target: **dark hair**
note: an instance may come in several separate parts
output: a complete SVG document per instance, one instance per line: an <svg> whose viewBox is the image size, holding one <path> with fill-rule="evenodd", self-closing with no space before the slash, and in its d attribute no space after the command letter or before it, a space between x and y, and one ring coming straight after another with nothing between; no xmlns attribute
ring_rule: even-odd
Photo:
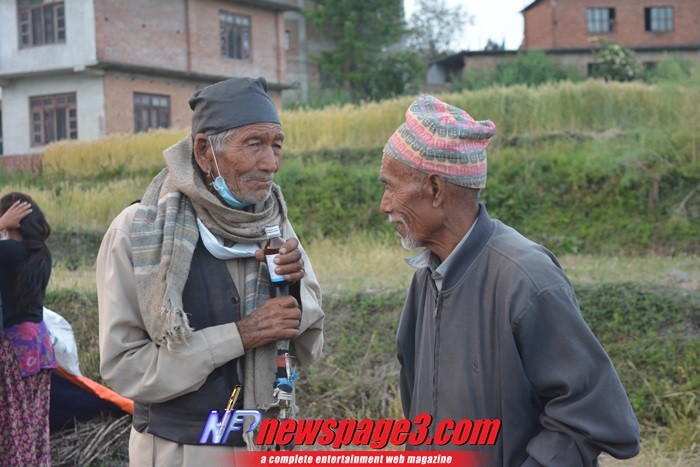
<svg viewBox="0 0 700 467"><path fill-rule="evenodd" d="M52 267L52 259L50 250L46 244L46 240L51 233L51 229L42 211L29 195L17 192L12 192L0 198L0 215L4 214L17 200L31 203L32 212L21 220L18 230L28 251L28 257L19 268L14 295L16 302L17 311L24 312L43 306L44 298Z"/></svg>

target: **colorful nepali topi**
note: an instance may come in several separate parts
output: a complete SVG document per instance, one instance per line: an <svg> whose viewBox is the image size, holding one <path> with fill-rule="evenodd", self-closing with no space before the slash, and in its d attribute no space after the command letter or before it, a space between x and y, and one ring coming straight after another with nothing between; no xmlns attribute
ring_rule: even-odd
<svg viewBox="0 0 700 467"><path fill-rule="evenodd" d="M406 120L394 133L384 147L383 154L399 161L422 172L441 174L447 182L466 187L480 189L485 187L487 172L486 149L496 129L495 125L491 120L476 121L467 112L423 93L417 100L413 102L405 114Z"/></svg>

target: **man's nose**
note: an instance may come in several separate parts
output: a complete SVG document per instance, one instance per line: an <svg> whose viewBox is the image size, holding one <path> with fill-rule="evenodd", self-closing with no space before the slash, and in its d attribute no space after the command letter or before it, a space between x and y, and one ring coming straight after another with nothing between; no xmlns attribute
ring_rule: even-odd
<svg viewBox="0 0 700 467"><path fill-rule="evenodd" d="M271 172L277 172L279 169L279 158L276 154L272 146L266 146L265 150L264 150L258 165L259 169L264 171Z"/></svg>
<svg viewBox="0 0 700 467"><path fill-rule="evenodd" d="M390 202L389 197L386 192L382 195L382 198L380 204L380 211L387 214L391 212L392 211Z"/></svg>

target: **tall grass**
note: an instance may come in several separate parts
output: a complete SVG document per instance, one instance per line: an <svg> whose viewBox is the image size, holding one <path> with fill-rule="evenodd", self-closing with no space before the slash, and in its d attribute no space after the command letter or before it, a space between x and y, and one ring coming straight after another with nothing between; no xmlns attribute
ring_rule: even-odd
<svg viewBox="0 0 700 467"><path fill-rule="evenodd" d="M611 128L628 129L640 126L653 126L671 118L673 113L673 103L661 98L660 89L640 83L626 84L590 80L580 83L562 82L533 88L524 86L517 86L506 88L492 88L476 92L465 92L452 97L453 105L470 110L474 118L489 118L496 123L501 137L506 138L526 134L540 134L574 130L600 132Z"/></svg>
<svg viewBox="0 0 700 467"><path fill-rule="evenodd" d="M53 229L71 232L82 231L103 232L111 222L113 218L131 202L140 199L151 177L129 177L100 183L88 182L73 182L66 180L57 181L40 187L35 185L9 183L2 186L2 194L13 191L17 191L30 193L37 203L41 207Z"/></svg>
<svg viewBox="0 0 700 467"><path fill-rule="evenodd" d="M153 131L130 134L113 134L96 140L80 141L62 141L49 145L44 152L43 171L48 175L72 176L80 178L100 176L113 176L128 172L148 170L163 166L164 162L162 154L163 150L172 145L188 134L184 129L160 129Z"/></svg>
<svg viewBox="0 0 700 467"><path fill-rule="evenodd" d="M691 88L669 95L659 87L638 83L612 83L590 80L580 83L562 82L533 88L524 86L498 87L475 91L436 95L443 100L466 110L477 120L490 119L496 123L498 139L508 139L518 135L571 131L583 131L598 132L613 129L628 130L639 127L669 127L680 122L679 110L698 96L697 91ZM403 97L360 106L333 107L320 110L299 110L283 114L285 132L292 150L304 151L329 147L381 147L403 120L405 111L414 97Z"/></svg>
<svg viewBox="0 0 700 467"><path fill-rule="evenodd" d="M444 101L467 110L476 120L491 119L498 125L494 145L522 135L544 135L556 132L599 132L612 130L660 129L671 132L680 131L688 135L689 142L693 147L693 157L697 157L697 143L700 88L691 86L675 86L670 89L659 86L636 83L612 83L590 80L580 83L563 82L532 88L518 86L506 88L495 87L483 90L437 95ZM331 148L381 148L403 120L405 111L416 96L407 96L374 103L359 105L331 106L321 110L290 110L281 112L282 125L285 133L285 152L291 154ZM163 166L162 151L187 134L185 130L161 130L153 132L124 135L113 135L94 141L57 143L49 146L45 154L45 173L57 173L80 177L146 169Z"/></svg>

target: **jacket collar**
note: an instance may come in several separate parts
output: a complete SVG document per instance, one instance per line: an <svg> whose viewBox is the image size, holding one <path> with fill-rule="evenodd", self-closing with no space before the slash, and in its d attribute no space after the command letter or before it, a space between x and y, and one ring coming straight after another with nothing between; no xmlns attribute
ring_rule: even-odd
<svg viewBox="0 0 700 467"><path fill-rule="evenodd" d="M466 241L457 249L452 252L451 255L456 255L456 261L453 261L451 267L445 272L445 276L443 280L442 290L445 290L453 285L467 270L479 255L485 246L492 234L495 226L494 222L490 217L483 203L479 203L479 210L477 222ZM426 248L416 255L406 260L409 265L417 269L424 268L437 264L431 256L435 256L432 252Z"/></svg>

